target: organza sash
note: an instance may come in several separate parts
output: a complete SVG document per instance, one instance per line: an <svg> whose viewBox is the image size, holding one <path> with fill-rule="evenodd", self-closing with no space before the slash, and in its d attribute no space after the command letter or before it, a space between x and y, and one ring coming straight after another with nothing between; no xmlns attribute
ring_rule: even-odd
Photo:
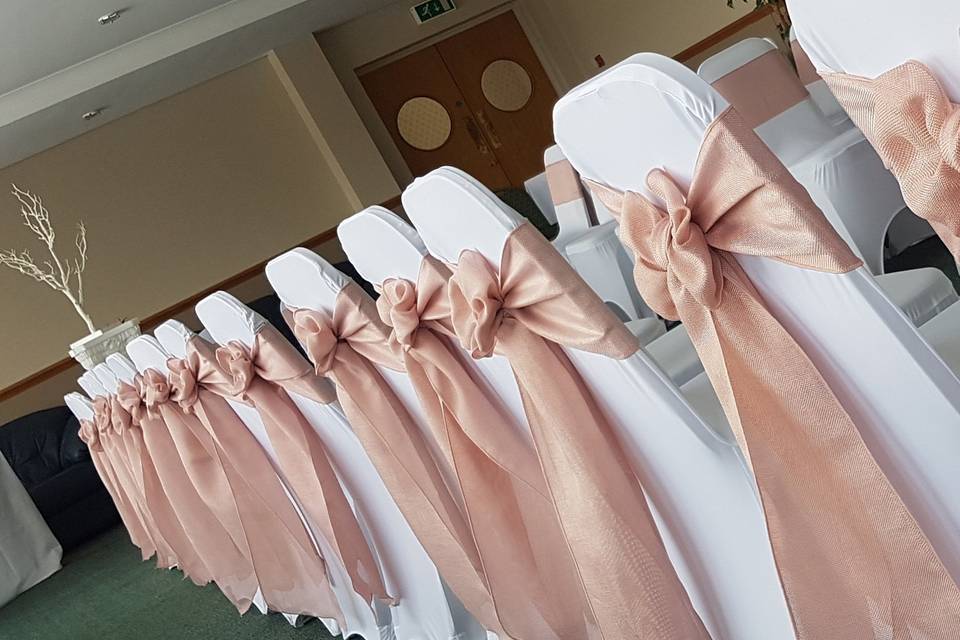
<svg viewBox="0 0 960 640"><path fill-rule="evenodd" d="M614 431L562 347L569 347L624 360L640 348L636 339L538 232L526 223L513 230L505 245L498 274L479 252L463 251L449 285L452 324L462 344L476 359L498 353L510 361L522 398L541 464L567 540L603 639L689 640L709 637L668 557L637 478Z"/></svg>
<svg viewBox="0 0 960 640"><path fill-rule="evenodd" d="M101 439L99 430L94 421L86 420L80 420L79 437L87 444L93 462L100 476L113 499L132 543L140 549L142 561L152 557L156 552L156 548L138 512L134 506L132 497L128 495L128 490L121 483Z"/></svg>
<svg viewBox="0 0 960 640"><path fill-rule="evenodd" d="M483 384L463 365L461 349L448 341L453 334L447 288L450 270L430 256L423 259L417 284L401 279L385 280L377 306L382 322L392 328L389 345L404 364L436 437L455 470L496 610L506 631L515 638L587 638L587 609L580 581L571 559L536 454L497 401L489 398Z"/></svg>
<svg viewBox="0 0 960 640"><path fill-rule="evenodd" d="M167 362L171 402L175 402L188 420L197 420L204 433L198 435L219 462L229 484L253 565L265 600L271 610L344 620L328 579L326 567L263 449L224 398L208 389L215 388L224 396L231 380L217 365L214 345L194 336L188 343L186 357L182 359L171 359Z"/></svg>
<svg viewBox="0 0 960 640"><path fill-rule="evenodd" d="M148 510L161 535L177 554L180 569L195 583L200 584L216 581L226 597L242 612L248 609L255 589L247 594L233 586L239 584L227 574L231 569L230 561L240 558L235 547L209 513L183 469L182 463L165 424L159 416L148 412L144 399L150 392L153 375L160 377L156 372L149 372L145 379L138 375L132 385L121 380L112 399L112 416L115 427L129 444L128 450L134 455ZM229 545L225 551L218 548L225 542ZM216 554L207 556L214 549Z"/></svg>
<svg viewBox="0 0 960 640"><path fill-rule="evenodd" d="M809 358L768 310L733 254L761 256L802 268L837 274L849 272L862 264L836 234L802 188L732 108L727 110L706 130L690 191L685 195L666 173L656 168L647 178L648 188L667 205L664 211L638 193L620 194L596 182L590 185L621 222L621 239L636 257L636 282L644 299L662 316L683 321L754 472L761 495L773 550L799 640L830 638L955 639L960 633L960 594L931 545L867 449L856 427Z"/></svg>
<svg viewBox="0 0 960 640"><path fill-rule="evenodd" d="M481 560L467 520L446 485L421 431L375 365L402 372L403 364L388 346L389 333L379 320L373 300L353 282L339 292L333 317L317 311L304 309L285 310L284 315L320 375L328 376L335 382L339 399L348 419L405 518L446 582L482 625L503 637L507 637L498 618L483 572Z"/></svg>
<svg viewBox="0 0 960 640"><path fill-rule="evenodd" d="M921 62L909 61L871 79L840 73L825 73L823 77L839 101L898 180L906 203L912 211L930 223L956 259L960 262L960 105L952 103L933 73Z"/></svg>
<svg viewBox="0 0 960 640"><path fill-rule="evenodd" d="M157 567L171 568L180 564L177 554L162 533L149 508L144 490L141 462L133 444L124 432L116 428L112 415L112 404L110 398L99 396L93 400L96 423L105 454L108 458L118 485L127 497L155 551Z"/></svg>
<svg viewBox="0 0 960 640"><path fill-rule="evenodd" d="M375 560L340 483L322 440L303 416L287 393L293 392L321 403L329 403L335 397L328 383L315 376L309 365L290 343L271 326L265 323L258 331L250 349L239 342L231 342L215 351L218 364L229 379L226 388L231 396L256 408L263 421L272 444L278 456L283 474L310 520L337 551L352 581L354 590L369 604L376 598L392 604L394 600L387 592Z"/></svg>

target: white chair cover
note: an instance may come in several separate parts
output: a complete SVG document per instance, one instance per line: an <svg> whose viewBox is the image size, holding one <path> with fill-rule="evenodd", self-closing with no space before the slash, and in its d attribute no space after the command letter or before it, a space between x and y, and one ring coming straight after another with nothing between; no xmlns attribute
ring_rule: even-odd
<svg viewBox="0 0 960 640"><path fill-rule="evenodd" d="M524 186L525 190L534 202L540 211L549 222L556 224L558 223L558 217L553 204L550 194L546 173L542 172L525 181Z"/></svg>
<svg viewBox="0 0 960 640"><path fill-rule="evenodd" d="M700 420L673 384L642 351L623 361L567 348L566 352L620 435L626 453L635 466L670 555L698 613L716 640L783 639L795 637L774 566L754 485L725 422L716 431ZM414 182L403 194L404 208L419 230L431 254L448 263L455 263L463 249L476 250L498 267L504 242L521 221L477 181L441 168Z"/></svg>
<svg viewBox="0 0 960 640"><path fill-rule="evenodd" d="M960 449L960 381L935 354L904 315L892 305L865 268L841 275L816 272L761 258L737 256L773 314L811 358L860 429L863 438L956 579L960 578L960 476L956 472ZM570 92L555 106L555 134L566 155L583 176L622 191L636 191L657 202L646 186L646 175L654 167L664 167L683 189L688 189L705 129L726 109L726 102L706 83L681 64L655 54L639 54Z"/></svg>
<svg viewBox="0 0 960 640"><path fill-rule="evenodd" d="M78 379L78 384L83 390L89 398L94 399L98 396L107 397L109 394L92 371L85 371Z"/></svg>
<svg viewBox="0 0 960 640"><path fill-rule="evenodd" d="M807 190L840 234L878 277L877 282L900 308L907 312L917 326L957 300L956 292L946 275L901 273L893 283L884 275L884 241L892 220L905 206L897 180L887 170L870 144L857 128L848 128L838 134L818 112L816 106L795 75L786 71L775 78L758 78L756 84L769 93L807 95L800 102L756 127L756 131ZM751 38L740 42L708 59L697 74L712 84L721 81L732 73L750 73L744 66L765 55L781 55L778 48L767 39ZM749 101L753 105L764 100L768 94L758 92L739 96L739 103ZM921 238L900 241L909 244L933 233L928 224L922 224Z"/></svg>
<svg viewBox="0 0 960 640"><path fill-rule="evenodd" d="M810 94L811 98L826 118L840 131L854 126L848 115L821 77L806 77L800 75L801 80ZM796 64L800 67L801 61L796 59L798 56L797 39L795 31L792 27L789 34L790 43L793 50ZM807 55L803 51L801 55Z"/></svg>

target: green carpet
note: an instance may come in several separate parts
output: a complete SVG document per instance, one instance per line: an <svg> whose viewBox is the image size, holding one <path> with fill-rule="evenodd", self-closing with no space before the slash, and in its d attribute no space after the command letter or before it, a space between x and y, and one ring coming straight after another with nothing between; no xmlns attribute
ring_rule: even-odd
<svg viewBox="0 0 960 640"><path fill-rule="evenodd" d="M263 640L323 640L331 637L319 622L312 620L300 628L294 628L280 615L264 616L254 609L241 617L214 585L201 588L184 579L180 571L158 570L152 561L140 562L138 550L132 546L122 526L109 532L68 555L62 570L0 609L0 640L192 640L196 639Z"/></svg>

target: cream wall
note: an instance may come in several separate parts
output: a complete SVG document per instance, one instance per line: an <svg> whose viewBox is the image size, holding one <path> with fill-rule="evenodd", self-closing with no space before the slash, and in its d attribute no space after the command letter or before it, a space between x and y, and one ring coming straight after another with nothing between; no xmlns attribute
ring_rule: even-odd
<svg viewBox="0 0 960 640"><path fill-rule="evenodd" d="M263 58L0 171L0 185L16 184L42 194L56 226L63 251L70 253L74 225L82 218L87 224L90 260L85 275L87 307L98 325L104 326L119 318L148 316L333 226L356 209L337 170L331 163L268 58ZM0 271L0 337L0 389L65 357L68 344L87 332L63 296L5 268ZM0 196L0 245L29 248L38 256L43 252L20 223L13 197ZM386 185L357 187L379 196L391 189ZM337 83L327 83L327 92L345 98Z"/></svg>
<svg viewBox="0 0 960 640"><path fill-rule="evenodd" d="M600 54L609 66L638 51L650 51L674 55L748 13L756 4L738 0L734 9L728 8L723 0L478 0L457 0L457 10L423 25L416 25L409 12L410 2L402 1L319 34L318 39L325 55L398 182L404 186L412 180L410 172L359 81L356 70L403 50L441 39L453 30L465 28L498 11L514 10L558 91L563 92L597 72L594 57Z"/></svg>

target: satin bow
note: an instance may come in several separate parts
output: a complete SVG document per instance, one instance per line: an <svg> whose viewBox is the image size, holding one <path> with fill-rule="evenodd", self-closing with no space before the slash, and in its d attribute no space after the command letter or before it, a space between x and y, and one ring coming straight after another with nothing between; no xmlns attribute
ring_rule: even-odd
<svg viewBox="0 0 960 640"><path fill-rule="evenodd" d="M254 355L245 345L238 341L232 341L216 350L216 359L229 379L228 388L230 393L242 398L254 379L254 366L253 361Z"/></svg>
<svg viewBox="0 0 960 640"><path fill-rule="evenodd" d="M142 419L144 407L140 389L142 388L142 377L137 376L133 384L122 381L119 382L117 392L117 399L120 405L131 417L133 423L139 425Z"/></svg>
<svg viewBox="0 0 960 640"><path fill-rule="evenodd" d="M100 434L106 433L107 431L112 429L111 408L109 400L106 397L98 396L93 399L94 421L97 429Z"/></svg>
<svg viewBox="0 0 960 640"><path fill-rule="evenodd" d="M420 315L418 307L418 299L416 286L408 280L402 279L389 279L383 283L382 294L376 303L381 320L393 330L393 339L405 350L409 350L415 343L417 330L420 324Z"/></svg>
<svg viewBox="0 0 960 640"><path fill-rule="evenodd" d="M332 319L327 315L321 312L308 310L296 310L293 314L293 329L296 337L302 344L310 359L314 363L315 371L318 375L326 375L332 368L336 360L336 355L340 339L334 328Z"/></svg>
<svg viewBox="0 0 960 640"><path fill-rule="evenodd" d="M130 428L134 423L131 413L127 411L116 396L111 396L110 400L111 406L111 422L115 433L120 434Z"/></svg>
<svg viewBox="0 0 960 640"><path fill-rule="evenodd" d="M148 416L152 418L156 418L160 417L159 406L169 400L171 391L170 385L164 375L154 369L148 369L143 375L140 386L140 397L143 403L146 407Z"/></svg>
<svg viewBox="0 0 960 640"><path fill-rule="evenodd" d="M175 402L187 413L192 413L199 398L198 371L187 358L172 358L167 361L168 374L167 378L170 389L170 398Z"/></svg>
<svg viewBox="0 0 960 640"><path fill-rule="evenodd" d="M461 256L455 274L450 278L448 291L451 308L451 318L455 331L463 346L476 359L492 356L496 343L496 338L502 319L504 300L499 278L487 261L480 253L466 250Z"/></svg>
<svg viewBox="0 0 960 640"><path fill-rule="evenodd" d="M711 309L717 308L722 300L723 280L720 259L713 251L702 228L695 221L685 195L667 173L656 168L647 176L647 185L666 205L666 212L641 197L632 198L634 214L622 216L623 235L644 240L635 246L638 272L645 271L643 297L661 316L678 319L677 311L673 301L685 291L701 305ZM650 276L655 274L659 275L659 286Z"/></svg>

